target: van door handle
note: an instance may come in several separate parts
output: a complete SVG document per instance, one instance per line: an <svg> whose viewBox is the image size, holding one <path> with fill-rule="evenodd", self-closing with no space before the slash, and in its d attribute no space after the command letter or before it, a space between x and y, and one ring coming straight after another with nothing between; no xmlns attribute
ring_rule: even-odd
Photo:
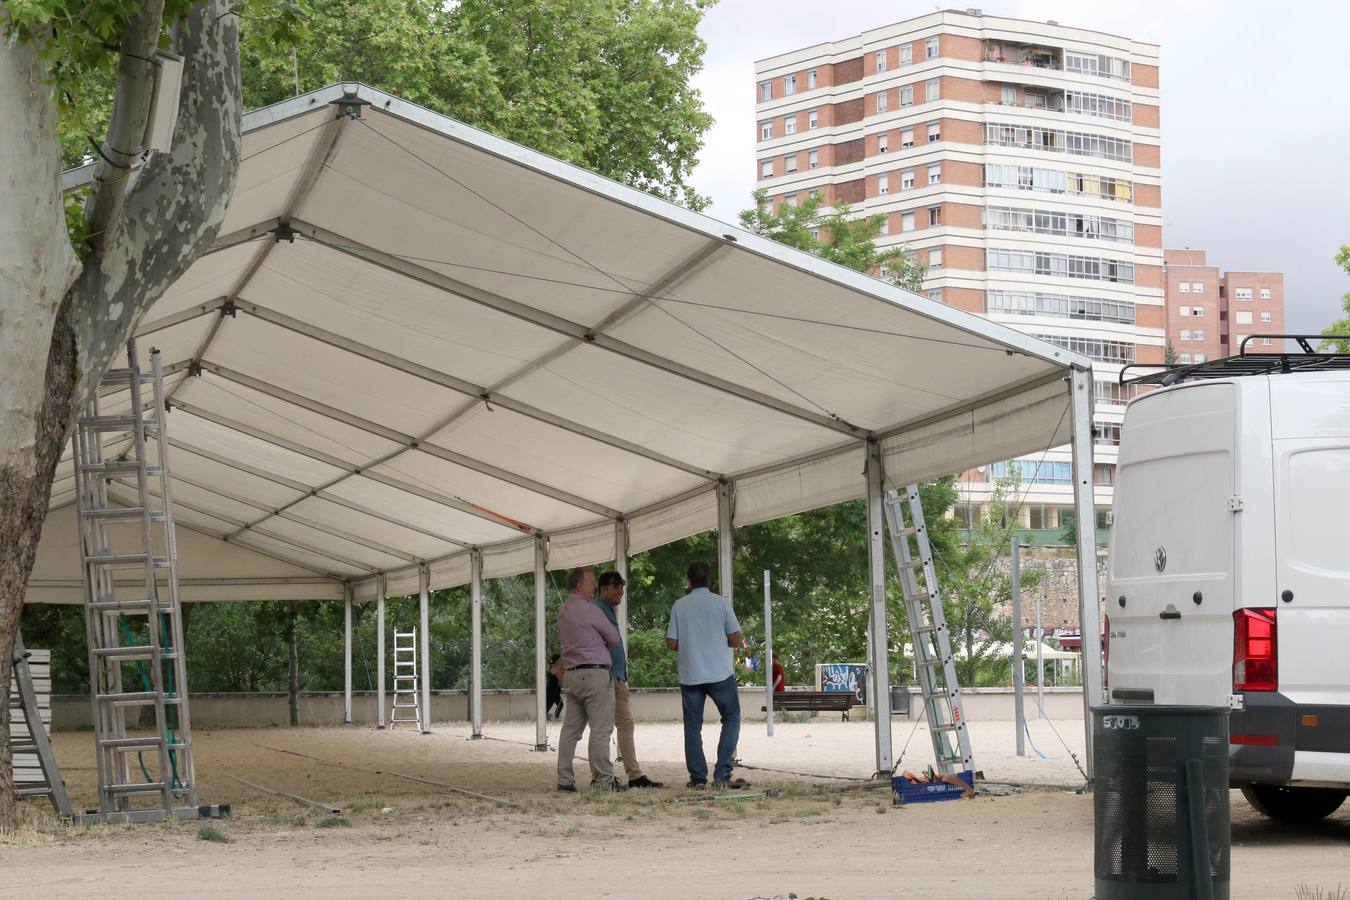
<svg viewBox="0 0 1350 900"><path fill-rule="evenodd" d="M1159 613L1159 618L1163 620L1180 620L1182 617L1181 613L1176 609L1174 605L1170 604L1165 610Z"/></svg>

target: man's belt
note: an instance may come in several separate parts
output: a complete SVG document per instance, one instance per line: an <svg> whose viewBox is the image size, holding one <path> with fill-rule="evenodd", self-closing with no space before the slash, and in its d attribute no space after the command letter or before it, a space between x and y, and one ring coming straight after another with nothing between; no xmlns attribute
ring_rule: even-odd
<svg viewBox="0 0 1350 900"><path fill-rule="evenodd" d="M600 669L609 670L612 666L601 664L583 664L570 667L566 671L573 671L587 669Z"/></svg>

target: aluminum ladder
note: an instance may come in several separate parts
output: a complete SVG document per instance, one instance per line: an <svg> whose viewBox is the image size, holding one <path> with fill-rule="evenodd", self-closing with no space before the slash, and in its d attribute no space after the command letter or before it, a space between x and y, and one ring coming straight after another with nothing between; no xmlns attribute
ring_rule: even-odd
<svg viewBox="0 0 1350 900"><path fill-rule="evenodd" d="M36 756L42 775L42 782L28 781L14 784L18 797L47 797L59 816L68 817L72 815L72 810L43 721L28 659L30 655L25 649L21 632L15 637L12 677L9 701L10 713L11 750L15 758L22 754Z"/></svg>
<svg viewBox="0 0 1350 900"><path fill-rule="evenodd" d="M166 407L159 351L150 350L151 372L142 372L134 341L129 341L126 368L109 370L76 426L75 445L76 498L81 544L91 696L96 751L99 809L77 819L81 822L135 822L211 815L197 806L186 683L184 644L165 427ZM126 409L104 412L98 394L127 391ZM153 733L132 734L145 708L153 709ZM105 455L105 435L116 448Z"/></svg>
<svg viewBox="0 0 1350 900"><path fill-rule="evenodd" d="M918 484L910 484L900 491L887 491L883 505L899 576L912 643L915 665L934 750L936 769L945 775L974 770L973 757L952 652L950 636L946 623L933 556L921 504Z"/></svg>
<svg viewBox="0 0 1350 900"><path fill-rule="evenodd" d="M393 700L390 719L391 731L399 724L411 724L421 728L421 717L417 660L417 628L407 632L394 630ZM411 710L411 718L406 714Z"/></svg>

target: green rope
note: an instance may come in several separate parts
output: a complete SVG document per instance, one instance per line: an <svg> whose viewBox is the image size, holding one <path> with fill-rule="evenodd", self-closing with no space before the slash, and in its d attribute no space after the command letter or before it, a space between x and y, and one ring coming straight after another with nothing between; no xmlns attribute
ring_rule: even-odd
<svg viewBox="0 0 1350 900"><path fill-rule="evenodd" d="M130 625L126 614L118 616L124 642L127 646L134 646L137 637ZM177 765L177 751L171 748L168 752L171 769L171 788L183 788ZM149 693L154 689L146 662L138 659L136 666L144 690ZM173 650L169 635L168 614L160 612L161 638L161 649ZM170 710L166 708L166 742L171 745L176 742L176 727L170 716ZM138 763L147 784L152 781L143 759L143 752L137 752ZM174 691L172 665L167 672L168 689L166 696L173 697Z"/></svg>

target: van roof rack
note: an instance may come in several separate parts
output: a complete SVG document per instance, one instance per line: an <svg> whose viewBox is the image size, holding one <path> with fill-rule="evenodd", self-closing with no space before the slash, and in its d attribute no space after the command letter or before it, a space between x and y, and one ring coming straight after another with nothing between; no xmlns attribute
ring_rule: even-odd
<svg viewBox="0 0 1350 900"><path fill-rule="evenodd" d="M1164 365L1133 363L1123 367L1119 376L1119 385L1150 385L1169 386L1185 380L1223 378L1252 375L1287 374L1298 372L1337 370L1350 370L1350 353L1319 350L1313 342L1338 341L1350 342L1350 335L1299 334L1247 335L1241 342L1238 355L1185 365ZM1293 352L1246 352L1247 343L1257 338L1296 342L1300 350ZM1126 378L1129 370L1141 368L1153 370L1146 374Z"/></svg>

